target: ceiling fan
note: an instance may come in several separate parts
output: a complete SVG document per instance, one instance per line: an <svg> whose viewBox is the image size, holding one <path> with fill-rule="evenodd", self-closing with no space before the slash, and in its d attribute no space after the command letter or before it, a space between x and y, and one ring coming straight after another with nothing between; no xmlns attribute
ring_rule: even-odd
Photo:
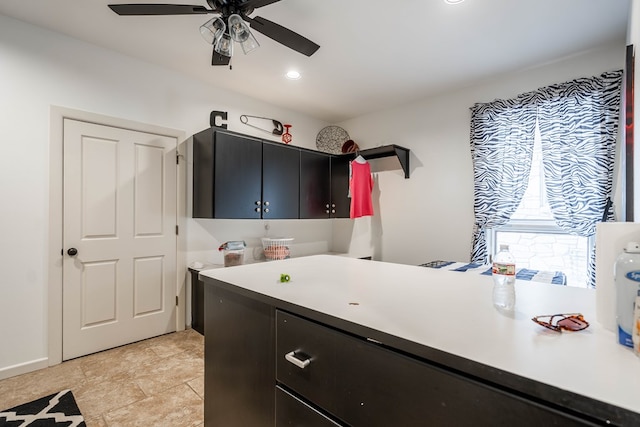
<svg viewBox="0 0 640 427"><path fill-rule="evenodd" d="M194 5L172 4L111 4L107 6L120 16L161 15L219 14L219 16L208 21L199 28L205 40L214 45L212 65L228 65L232 55L233 41L240 42L245 54L259 45L249 30L245 22L253 29L274 40L279 43L307 56L314 54L320 46L308 39L278 24L259 16L252 18L248 16L256 9L281 0L206 0L210 8Z"/></svg>

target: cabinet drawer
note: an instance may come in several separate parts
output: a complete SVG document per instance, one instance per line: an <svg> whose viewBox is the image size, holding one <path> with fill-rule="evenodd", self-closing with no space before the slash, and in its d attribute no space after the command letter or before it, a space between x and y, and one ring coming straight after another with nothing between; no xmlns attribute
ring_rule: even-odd
<svg viewBox="0 0 640 427"><path fill-rule="evenodd" d="M276 386L276 427L338 427L341 426L316 410L281 388Z"/></svg>
<svg viewBox="0 0 640 427"><path fill-rule="evenodd" d="M276 311L276 380L325 410L336 416L338 411L336 396L337 376L344 375L337 360L338 351L337 347L342 337L330 329L280 311ZM290 360L292 356L304 364L309 355L308 365L304 367L297 366Z"/></svg>
<svg viewBox="0 0 640 427"><path fill-rule="evenodd" d="M285 385L309 401L346 423L355 426L387 426L392 425L415 426L487 425L550 426L575 426L592 424L567 414L477 381L415 359L285 312L276 311L276 377L278 382Z"/></svg>

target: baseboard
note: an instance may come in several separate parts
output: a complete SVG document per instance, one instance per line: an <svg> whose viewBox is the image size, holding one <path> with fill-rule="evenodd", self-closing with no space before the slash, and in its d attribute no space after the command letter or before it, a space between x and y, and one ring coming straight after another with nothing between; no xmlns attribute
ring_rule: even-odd
<svg viewBox="0 0 640 427"><path fill-rule="evenodd" d="M44 358L24 363L3 368L0 368L0 380L5 379L26 373L34 371L48 367L48 358Z"/></svg>

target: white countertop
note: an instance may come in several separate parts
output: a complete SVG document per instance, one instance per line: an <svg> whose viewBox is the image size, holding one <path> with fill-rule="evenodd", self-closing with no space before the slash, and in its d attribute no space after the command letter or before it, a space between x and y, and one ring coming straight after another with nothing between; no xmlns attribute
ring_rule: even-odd
<svg viewBox="0 0 640 427"><path fill-rule="evenodd" d="M204 271L199 274L243 288L433 348L450 353L527 378L640 413L640 360L631 349L618 345L615 334L605 329L596 321L595 290L520 281L516 283L516 310L510 318L494 309L491 301L492 277L421 267L324 255L298 258ZM582 312L591 326L584 331L557 333L534 323L530 320L534 315ZM279 283L280 273L290 274L291 282Z"/></svg>

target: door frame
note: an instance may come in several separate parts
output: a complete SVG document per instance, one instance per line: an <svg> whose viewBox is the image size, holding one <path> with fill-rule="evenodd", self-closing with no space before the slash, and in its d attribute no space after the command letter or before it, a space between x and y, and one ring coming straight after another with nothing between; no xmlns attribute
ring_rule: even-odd
<svg viewBox="0 0 640 427"><path fill-rule="evenodd" d="M47 313L48 366L62 363L63 332L63 270L62 266L63 232L63 122L65 118L135 131L156 134L176 138L176 152L180 160L177 166L176 201L177 224L180 231L176 240L176 276L175 291L178 298L178 305L176 309L176 331L184 330L186 325L186 289L187 279L186 256L186 152L185 131L149 124L58 106L50 106L49 189L48 260Z"/></svg>

